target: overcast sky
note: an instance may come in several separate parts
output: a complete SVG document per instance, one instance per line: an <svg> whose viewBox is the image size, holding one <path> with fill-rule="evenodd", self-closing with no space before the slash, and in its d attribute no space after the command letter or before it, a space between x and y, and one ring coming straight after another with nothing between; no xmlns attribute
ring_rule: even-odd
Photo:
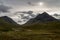
<svg viewBox="0 0 60 40"><path fill-rule="evenodd" d="M21 11L22 10L25 11L25 10L32 10L32 11L48 11L48 12L56 12L57 13L58 12L59 13L59 10L60 10L60 0L0 0L0 4L4 4L4 5L7 5L10 6L14 8L12 9L13 11ZM41 5L38 4L42 2L43 4L42 8ZM30 4L27 3L30 2ZM31 5L30 4L31 4ZM33 6L32 6L33 5Z"/></svg>
<svg viewBox="0 0 60 40"><path fill-rule="evenodd" d="M17 5L17 6L26 5L27 3L28 2L36 3L40 2L44 2L49 5L52 6L60 6L60 0L1 0L0 3L2 1L7 4L14 5L12 6Z"/></svg>

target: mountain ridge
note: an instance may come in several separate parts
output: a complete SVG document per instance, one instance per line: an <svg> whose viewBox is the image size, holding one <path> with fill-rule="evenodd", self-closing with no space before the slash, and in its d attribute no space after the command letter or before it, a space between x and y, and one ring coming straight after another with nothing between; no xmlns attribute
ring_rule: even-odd
<svg viewBox="0 0 60 40"><path fill-rule="evenodd" d="M14 24L18 24L9 17L7 16L2 16L1 18L0 16L0 21L7 23L13 24L16 25Z"/></svg>
<svg viewBox="0 0 60 40"><path fill-rule="evenodd" d="M44 13L38 15L34 18L33 18L28 21L26 21L28 22L24 24L28 24L37 23L41 23L42 21L42 23L46 22L57 21L58 21L58 20L50 15L46 12L42 12Z"/></svg>

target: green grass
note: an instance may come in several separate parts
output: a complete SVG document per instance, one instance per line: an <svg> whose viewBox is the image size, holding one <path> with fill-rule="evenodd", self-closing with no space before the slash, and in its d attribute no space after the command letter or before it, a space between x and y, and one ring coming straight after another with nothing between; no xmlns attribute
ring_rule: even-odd
<svg viewBox="0 0 60 40"><path fill-rule="evenodd" d="M0 40L60 40L60 22L52 22L40 23L36 23L31 25L25 26L13 25L2 20L2 22L0 19L0 23L3 23L1 24L0 25Z"/></svg>

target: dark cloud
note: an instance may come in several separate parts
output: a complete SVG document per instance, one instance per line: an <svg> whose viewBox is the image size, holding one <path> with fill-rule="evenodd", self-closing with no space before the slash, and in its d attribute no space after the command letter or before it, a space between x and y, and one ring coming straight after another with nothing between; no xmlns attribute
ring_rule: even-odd
<svg viewBox="0 0 60 40"><path fill-rule="evenodd" d="M32 14L34 12L32 11L16 11L18 12L15 12L15 14L20 13L24 14L22 13L27 14Z"/></svg>
<svg viewBox="0 0 60 40"><path fill-rule="evenodd" d="M20 22L23 22L19 20L18 22L22 23Z"/></svg>
<svg viewBox="0 0 60 40"><path fill-rule="evenodd" d="M8 10L12 8L4 5L0 5L0 12L8 12L10 11Z"/></svg>
<svg viewBox="0 0 60 40"><path fill-rule="evenodd" d="M24 14L28 12L26 11L19 11L15 12L15 14L20 13L24 13Z"/></svg>
<svg viewBox="0 0 60 40"><path fill-rule="evenodd" d="M28 11L27 14L32 14L34 12L32 11Z"/></svg>
<svg viewBox="0 0 60 40"><path fill-rule="evenodd" d="M21 19L30 19L31 16L32 18L36 16L33 14L33 11L17 11L19 12L15 12L15 15L18 15L16 14L21 15L19 17L21 16ZM23 16L26 15L28 16Z"/></svg>
<svg viewBox="0 0 60 40"><path fill-rule="evenodd" d="M60 16L60 14L55 13L54 16L57 16L55 17Z"/></svg>
<svg viewBox="0 0 60 40"><path fill-rule="evenodd" d="M26 17L22 17L22 19L29 19L29 16L24 16Z"/></svg>

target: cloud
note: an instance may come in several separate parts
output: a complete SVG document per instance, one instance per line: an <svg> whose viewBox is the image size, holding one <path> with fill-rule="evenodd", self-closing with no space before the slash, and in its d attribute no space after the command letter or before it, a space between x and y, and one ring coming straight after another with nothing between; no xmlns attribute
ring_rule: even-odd
<svg viewBox="0 0 60 40"><path fill-rule="evenodd" d="M26 17L22 17L22 19L29 19L29 16L24 16Z"/></svg>
<svg viewBox="0 0 60 40"><path fill-rule="evenodd" d="M58 7L60 4L60 0L7 0L3 1L5 2L12 5L26 5L29 1L29 4L33 3L44 2L48 4L46 5L55 6L57 5Z"/></svg>
<svg viewBox="0 0 60 40"><path fill-rule="evenodd" d="M55 13L54 16L60 16L60 14Z"/></svg>
<svg viewBox="0 0 60 40"><path fill-rule="evenodd" d="M48 5L46 6L55 7L60 7L60 0L47 0L42 2L44 2Z"/></svg>
<svg viewBox="0 0 60 40"><path fill-rule="evenodd" d="M32 11L19 11L15 12L15 14L20 13L28 14L32 14L34 12Z"/></svg>
<svg viewBox="0 0 60 40"><path fill-rule="evenodd" d="M20 19L29 19L35 17L35 14L34 16L33 11L19 11L15 12L15 15L20 15L18 16L22 18Z"/></svg>
<svg viewBox="0 0 60 40"><path fill-rule="evenodd" d="M8 10L12 8L4 5L0 5L0 12L8 12L10 11Z"/></svg>
<svg viewBox="0 0 60 40"><path fill-rule="evenodd" d="M28 11L27 14L32 14L34 12L32 11Z"/></svg>

